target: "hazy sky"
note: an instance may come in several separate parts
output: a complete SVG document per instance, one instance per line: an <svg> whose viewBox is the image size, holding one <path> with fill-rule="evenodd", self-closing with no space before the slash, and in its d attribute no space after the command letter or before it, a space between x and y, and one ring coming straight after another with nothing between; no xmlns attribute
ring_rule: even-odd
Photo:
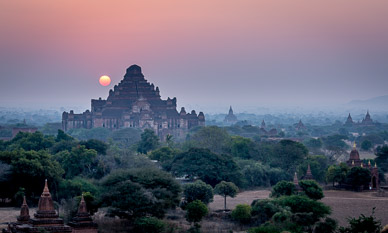
<svg viewBox="0 0 388 233"><path fill-rule="evenodd" d="M322 1L302 0L197 0L113 1L91 0L0 0L0 105L57 106L90 106L90 98L106 98L110 89L121 80L127 67L133 64L140 65L146 78L160 88L162 97L178 97L178 105L192 106L204 109L217 106L253 106L289 104L294 105L324 105L348 102L353 99L363 99L388 94L388 0L326 0ZM112 85L104 88L98 84L98 77L104 74L111 76Z"/></svg>

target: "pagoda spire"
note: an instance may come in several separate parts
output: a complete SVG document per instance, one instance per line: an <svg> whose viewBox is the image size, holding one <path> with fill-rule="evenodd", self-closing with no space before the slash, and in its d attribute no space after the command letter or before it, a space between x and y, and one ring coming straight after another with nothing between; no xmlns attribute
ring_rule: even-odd
<svg viewBox="0 0 388 233"><path fill-rule="evenodd" d="M26 197L24 195L23 200L23 202L21 207L20 214L17 218L17 221L23 223L25 223L29 221L30 217L29 212L29 208L26 201Z"/></svg>
<svg viewBox="0 0 388 233"><path fill-rule="evenodd" d="M310 164L308 163L307 171L305 177L304 175L304 180L313 180L314 178L311 171Z"/></svg>
<svg viewBox="0 0 388 233"><path fill-rule="evenodd" d="M83 193L81 199L78 210L78 214L86 214L88 213L86 203L84 199L84 196Z"/></svg>
<svg viewBox="0 0 388 233"><path fill-rule="evenodd" d="M297 172L295 172L294 175L293 181L294 185L299 185L298 177L297 176Z"/></svg>
<svg viewBox="0 0 388 233"><path fill-rule="evenodd" d="M53 202L51 195L49 191L47 179L46 178L44 188L38 203L38 209L35 215L36 218L56 218L59 216L58 215L55 210Z"/></svg>

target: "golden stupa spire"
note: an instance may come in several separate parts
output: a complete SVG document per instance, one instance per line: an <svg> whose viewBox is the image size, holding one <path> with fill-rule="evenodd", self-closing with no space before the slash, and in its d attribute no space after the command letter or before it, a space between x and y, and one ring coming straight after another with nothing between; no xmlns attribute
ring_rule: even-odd
<svg viewBox="0 0 388 233"><path fill-rule="evenodd" d="M371 161L369 159L368 164L368 166L371 166Z"/></svg>
<svg viewBox="0 0 388 233"><path fill-rule="evenodd" d="M353 149L356 149L356 142L354 141L353 145Z"/></svg>
<svg viewBox="0 0 388 233"><path fill-rule="evenodd" d="M377 164L376 161L374 167L377 168Z"/></svg>
<svg viewBox="0 0 388 233"><path fill-rule="evenodd" d="M354 165L355 164L353 159L352 161L352 165Z"/></svg>
<svg viewBox="0 0 388 233"><path fill-rule="evenodd" d="M363 163L361 163L361 167L363 167Z"/></svg>

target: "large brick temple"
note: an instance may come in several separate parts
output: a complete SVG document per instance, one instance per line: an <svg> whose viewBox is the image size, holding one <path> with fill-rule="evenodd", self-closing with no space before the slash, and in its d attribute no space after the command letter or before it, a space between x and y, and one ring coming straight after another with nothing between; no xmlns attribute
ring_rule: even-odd
<svg viewBox="0 0 388 233"><path fill-rule="evenodd" d="M140 66L136 65L132 65L127 69L123 79L119 84L114 86L114 89L109 91L109 97L105 100L100 98L91 100L91 111L87 110L81 114L76 114L72 111L62 113L62 126L64 131L75 128L88 128L86 129L101 127L107 128L112 130L130 127L144 129L148 128L153 129L158 136L163 139L169 134L177 138L181 138L185 137L189 129L198 126L205 126L205 115L201 112L197 115L193 109L190 113L186 113L185 109L182 107L180 112L177 111L177 101L176 97L165 100L161 99L159 88L150 83L145 79Z"/></svg>

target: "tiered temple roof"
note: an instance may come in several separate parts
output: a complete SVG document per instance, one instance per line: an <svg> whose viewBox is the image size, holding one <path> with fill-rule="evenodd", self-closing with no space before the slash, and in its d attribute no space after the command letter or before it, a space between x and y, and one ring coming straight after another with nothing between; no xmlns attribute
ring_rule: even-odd
<svg viewBox="0 0 388 233"><path fill-rule="evenodd" d="M119 84L109 91L108 99L104 100L100 98L91 100L91 111L88 110L81 114L76 114L72 111L62 113L62 126L65 131L74 128L93 128L100 127L107 128L112 130L131 127L143 129L148 128L153 129L158 136L163 139L169 134L179 138L185 137L189 129L198 126L205 126L205 116L201 111L198 116L193 110L190 115L181 111L179 114L177 110L177 98L167 98L167 100L162 100L160 94L159 88L150 83L145 79L140 66L132 65L127 69L123 79Z"/></svg>

